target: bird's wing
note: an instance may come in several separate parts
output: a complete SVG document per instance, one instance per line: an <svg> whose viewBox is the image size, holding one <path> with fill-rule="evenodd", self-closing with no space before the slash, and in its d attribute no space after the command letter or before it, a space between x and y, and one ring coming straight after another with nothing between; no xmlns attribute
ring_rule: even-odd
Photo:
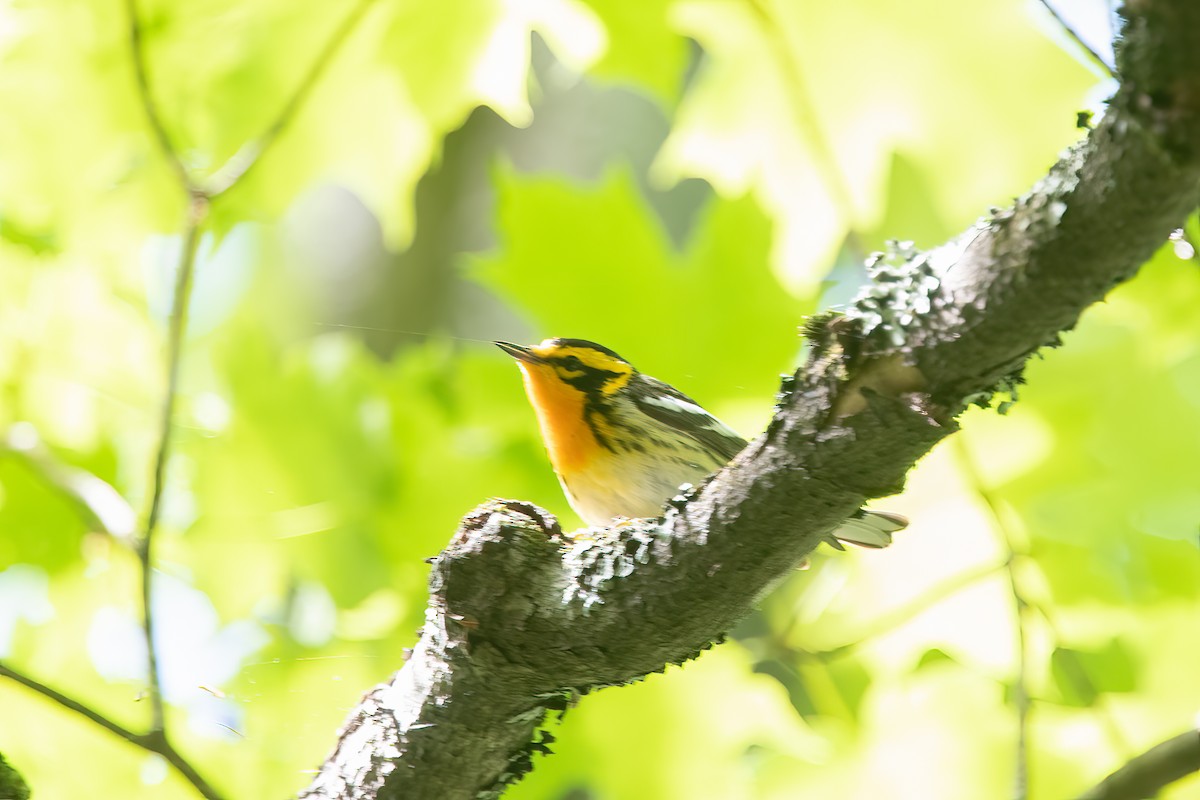
<svg viewBox="0 0 1200 800"><path fill-rule="evenodd" d="M631 395L638 408L649 417L689 436L726 462L731 459L748 444L742 437L687 396L665 383L639 374L636 383L631 385ZM893 533L906 527L908 522L903 516L892 513L860 509L829 535L828 542L838 549L845 549L840 545L843 541L869 548L882 548L891 544Z"/></svg>
<svg viewBox="0 0 1200 800"><path fill-rule="evenodd" d="M653 419L689 436L723 461L729 461L747 445L746 440L690 398L667 384L644 375L639 375L638 380L630 385L632 399L641 412Z"/></svg>

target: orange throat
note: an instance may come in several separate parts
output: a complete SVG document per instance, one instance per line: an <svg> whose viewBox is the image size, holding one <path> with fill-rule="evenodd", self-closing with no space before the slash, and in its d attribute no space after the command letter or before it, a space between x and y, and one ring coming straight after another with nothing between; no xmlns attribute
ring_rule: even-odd
<svg viewBox="0 0 1200 800"><path fill-rule="evenodd" d="M555 471L561 476L570 474L584 468L602 448L584 417L585 394L563 382L540 366L521 363L526 391L535 410L546 448Z"/></svg>

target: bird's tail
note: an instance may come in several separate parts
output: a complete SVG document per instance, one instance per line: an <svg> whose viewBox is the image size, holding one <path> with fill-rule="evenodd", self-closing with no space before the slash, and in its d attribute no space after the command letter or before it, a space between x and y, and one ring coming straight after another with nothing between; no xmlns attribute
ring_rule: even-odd
<svg viewBox="0 0 1200 800"><path fill-rule="evenodd" d="M876 549L886 547L892 543L892 533L908 526L908 519L896 513L860 510L855 515L848 519L837 529L830 534L829 539L830 544L840 550L845 550L840 543L845 542L864 547Z"/></svg>

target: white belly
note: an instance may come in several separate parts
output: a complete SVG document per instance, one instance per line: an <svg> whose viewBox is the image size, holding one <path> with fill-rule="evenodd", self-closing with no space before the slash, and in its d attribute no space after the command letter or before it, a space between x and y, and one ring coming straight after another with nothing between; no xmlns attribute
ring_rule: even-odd
<svg viewBox="0 0 1200 800"><path fill-rule="evenodd" d="M565 493L572 507L589 526L608 526L616 516L632 518L660 516L667 501L678 493L680 485L686 483L697 484L721 465L715 463L703 464L688 461L673 454L667 458L659 454L623 453L620 458L604 456L599 463L571 476L570 482L560 478Z"/></svg>

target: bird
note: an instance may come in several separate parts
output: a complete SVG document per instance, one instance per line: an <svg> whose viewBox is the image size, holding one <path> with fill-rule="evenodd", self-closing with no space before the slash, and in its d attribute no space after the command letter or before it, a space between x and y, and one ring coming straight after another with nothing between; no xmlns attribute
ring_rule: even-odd
<svg viewBox="0 0 1200 800"><path fill-rule="evenodd" d="M746 446L748 441L689 397L668 384L643 373L611 349L586 339L550 338L530 347L499 340L493 343L517 361L551 463L571 507L588 526L607 527L622 519L661 517L668 500L678 495L683 484L698 484L731 461ZM827 541L840 550L842 541L870 548L884 548L892 542L891 534L907 526L907 520L898 514L861 509L828 536Z"/></svg>

